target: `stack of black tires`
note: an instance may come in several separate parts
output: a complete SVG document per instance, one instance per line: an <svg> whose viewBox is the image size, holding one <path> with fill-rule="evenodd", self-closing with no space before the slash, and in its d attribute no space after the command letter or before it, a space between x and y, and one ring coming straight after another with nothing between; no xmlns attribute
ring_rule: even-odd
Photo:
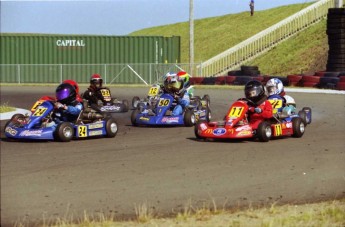
<svg viewBox="0 0 345 227"><path fill-rule="evenodd" d="M329 47L327 66L326 67L328 72L340 72L345 71L345 8L330 8L328 11L327 27L327 31Z"/></svg>

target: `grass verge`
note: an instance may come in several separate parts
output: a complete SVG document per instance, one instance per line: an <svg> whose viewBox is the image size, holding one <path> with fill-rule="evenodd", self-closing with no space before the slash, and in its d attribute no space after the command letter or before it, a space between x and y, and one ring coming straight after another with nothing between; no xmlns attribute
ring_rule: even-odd
<svg viewBox="0 0 345 227"><path fill-rule="evenodd" d="M2 104L0 106L0 113L4 113L8 112L15 111L15 108L10 106L6 103Z"/></svg>

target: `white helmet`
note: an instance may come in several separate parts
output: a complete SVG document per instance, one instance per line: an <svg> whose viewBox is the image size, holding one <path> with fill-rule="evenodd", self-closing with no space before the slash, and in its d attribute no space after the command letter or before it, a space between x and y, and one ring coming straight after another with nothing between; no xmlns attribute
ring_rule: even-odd
<svg viewBox="0 0 345 227"><path fill-rule="evenodd" d="M287 106L292 105L295 107L296 107L296 104L294 98L290 97L292 96L286 95L284 97L286 101L286 104Z"/></svg>
<svg viewBox="0 0 345 227"><path fill-rule="evenodd" d="M266 84L266 88L268 93L268 95L274 95L274 94L278 95L282 93L283 91L284 93L284 87L282 81L277 78L273 78L269 80L268 80Z"/></svg>

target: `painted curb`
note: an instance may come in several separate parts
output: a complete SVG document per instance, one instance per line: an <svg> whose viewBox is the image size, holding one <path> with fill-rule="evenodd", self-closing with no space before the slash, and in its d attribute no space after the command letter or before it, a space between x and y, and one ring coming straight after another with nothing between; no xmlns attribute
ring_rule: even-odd
<svg viewBox="0 0 345 227"><path fill-rule="evenodd" d="M31 111L23 109L18 108L14 111L3 113L0 114L0 120L7 120L11 118L14 114L19 113L24 115L27 114L29 114L30 116L31 112Z"/></svg>

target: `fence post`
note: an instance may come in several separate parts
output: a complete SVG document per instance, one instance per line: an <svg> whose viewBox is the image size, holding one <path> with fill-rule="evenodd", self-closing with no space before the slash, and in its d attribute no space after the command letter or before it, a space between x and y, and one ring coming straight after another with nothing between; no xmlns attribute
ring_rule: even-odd
<svg viewBox="0 0 345 227"><path fill-rule="evenodd" d="M18 64L18 84L20 84L20 77L21 79L20 72L20 64Z"/></svg>

